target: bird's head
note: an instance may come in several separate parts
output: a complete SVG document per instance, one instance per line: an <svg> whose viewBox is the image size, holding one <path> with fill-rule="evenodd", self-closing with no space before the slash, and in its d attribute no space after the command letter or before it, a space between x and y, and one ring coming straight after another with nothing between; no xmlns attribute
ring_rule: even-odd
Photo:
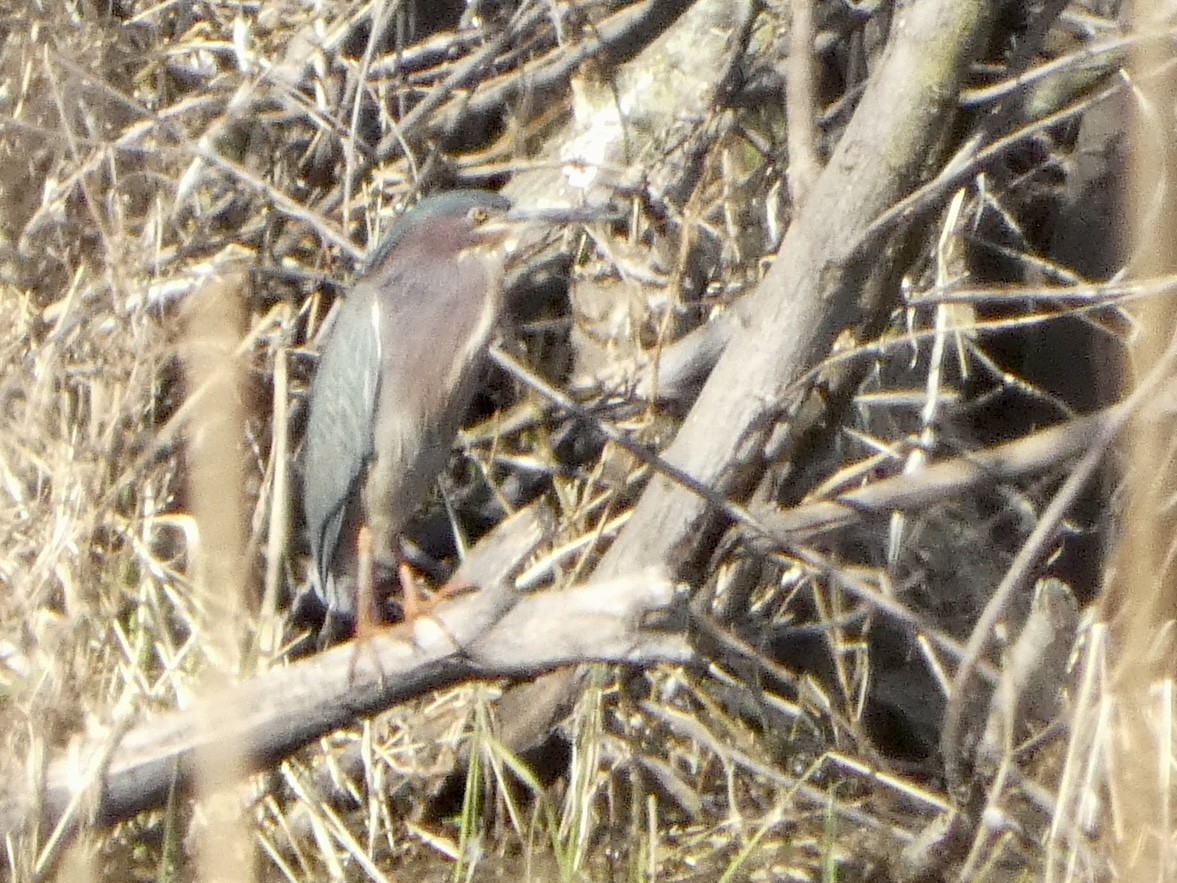
<svg viewBox="0 0 1177 883"><path fill-rule="evenodd" d="M412 253L418 255L431 255L438 260L455 257L472 247L497 245L502 238L483 231L495 221L503 219L510 209L510 202L506 198L487 191L473 190L456 190L428 197L403 214L369 258L361 275L385 270L388 264L396 261L398 253Z"/></svg>
<svg viewBox="0 0 1177 883"><path fill-rule="evenodd" d="M587 222L611 218L610 210L565 208L514 208L507 198L489 191L473 190L454 190L425 198L401 217L367 262L364 270L382 272L389 263L395 263L398 253L429 255L436 261L454 260L472 251L489 251L501 256L513 250L523 232L528 229L564 223Z"/></svg>

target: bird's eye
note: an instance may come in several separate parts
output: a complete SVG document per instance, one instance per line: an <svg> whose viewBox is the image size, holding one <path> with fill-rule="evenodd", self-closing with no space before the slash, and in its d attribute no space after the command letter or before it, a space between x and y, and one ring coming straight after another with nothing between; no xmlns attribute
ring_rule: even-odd
<svg viewBox="0 0 1177 883"><path fill-rule="evenodd" d="M489 215L487 209L480 207L476 207L471 209L468 215L471 221L477 224L482 224L488 219Z"/></svg>

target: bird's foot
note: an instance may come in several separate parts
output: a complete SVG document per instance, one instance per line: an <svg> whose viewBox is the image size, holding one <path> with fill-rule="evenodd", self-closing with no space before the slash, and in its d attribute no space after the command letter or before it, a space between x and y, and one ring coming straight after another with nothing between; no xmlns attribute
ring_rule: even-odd
<svg viewBox="0 0 1177 883"><path fill-rule="evenodd" d="M476 586L469 583L449 582L425 596L417 581L417 576L409 565L402 563L399 570L403 599L403 615L405 624L415 631L415 623L423 618L428 618L437 626L453 646L458 647L458 642L438 617L433 614L434 609L443 601L475 590Z"/></svg>
<svg viewBox="0 0 1177 883"><path fill-rule="evenodd" d="M357 540L357 564L355 650L349 669L349 680L353 679L360 654L366 650L383 685L384 673L370 639L388 629L379 614L374 573L374 561L371 532L366 526L361 528ZM403 596L403 623L413 635L416 622L423 618L431 619L452 643L457 643L445 626L433 613L439 603L477 589L472 583L450 582L427 594L420 586L417 576L408 564L402 562L398 569Z"/></svg>
<svg viewBox="0 0 1177 883"><path fill-rule="evenodd" d="M443 601L475 590L476 586L470 583L450 582L429 593L428 598L422 591L417 580L417 576L408 564L402 563L399 569L400 582L402 587L404 622L411 623L423 616L429 615L433 608Z"/></svg>

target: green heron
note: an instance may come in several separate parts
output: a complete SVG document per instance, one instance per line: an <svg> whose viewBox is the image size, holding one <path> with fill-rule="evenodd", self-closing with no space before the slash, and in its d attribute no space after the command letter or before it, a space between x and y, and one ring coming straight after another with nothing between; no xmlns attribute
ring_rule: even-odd
<svg viewBox="0 0 1177 883"><path fill-rule="evenodd" d="M402 216L372 255L340 309L321 354L310 397L304 449L303 502L313 561L312 585L328 610L321 639L327 642L349 630L356 621L361 559L357 544L364 525L371 531L373 561L382 577L395 571L401 530L443 468L474 391L474 384L501 309L503 268L509 241L520 223L557 220L554 212L511 212L509 200L490 192L461 190L430 197ZM577 220L571 212L558 219Z"/></svg>

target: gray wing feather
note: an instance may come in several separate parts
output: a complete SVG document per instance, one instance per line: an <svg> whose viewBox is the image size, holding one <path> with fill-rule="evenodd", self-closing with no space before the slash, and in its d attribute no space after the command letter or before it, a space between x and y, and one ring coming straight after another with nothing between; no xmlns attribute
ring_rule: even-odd
<svg viewBox="0 0 1177 883"><path fill-rule="evenodd" d="M346 599L335 599L328 578L346 511L352 498L360 493L363 474L373 451L373 425L379 384L380 344L376 303L372 293L358 291L343 303L321 355L311 393L304 454L304 507L319 591L329 606L337 606Z"/></svg>

